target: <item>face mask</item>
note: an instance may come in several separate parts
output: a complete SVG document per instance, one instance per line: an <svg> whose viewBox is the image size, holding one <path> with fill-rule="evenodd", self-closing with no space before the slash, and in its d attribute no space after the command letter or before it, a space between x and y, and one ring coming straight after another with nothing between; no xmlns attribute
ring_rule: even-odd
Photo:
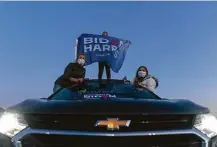
<svg viewBox="0 0 217 147"><path fill-rule="evenodd" d="M147 73L143 71L139 71L138 74L139 77L143 77L144 78L145 77Z"/></svg>
<svg viewBox="0 0 217 147"><path fill-rule="evenodd" d="M83 59L79 59L78 58L77 63L83 66L85 64L85 60Z"/></svg>

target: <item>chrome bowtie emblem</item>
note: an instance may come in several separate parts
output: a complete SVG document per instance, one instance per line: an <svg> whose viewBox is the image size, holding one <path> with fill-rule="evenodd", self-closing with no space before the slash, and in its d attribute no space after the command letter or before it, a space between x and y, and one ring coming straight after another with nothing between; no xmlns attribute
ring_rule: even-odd
<svg viewBox="0 0 217 147"><path fill-rule="evenodd" d="M106 126L108 130L119 130L119 127L129 127L131 120L120 120L117 118L109 118L106 120L98 120L95 125L96 126L97 126L101 127Z"/></svg>

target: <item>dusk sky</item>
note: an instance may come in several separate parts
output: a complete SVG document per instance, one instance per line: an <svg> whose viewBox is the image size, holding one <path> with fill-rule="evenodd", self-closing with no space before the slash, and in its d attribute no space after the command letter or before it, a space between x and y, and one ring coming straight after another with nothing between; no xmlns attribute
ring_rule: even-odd
<svg viewBox="0 0 217 147"><path fill-rule="evenodd" d="M119 73L112 73L112 78L122 78L125 76L132 80L139 65L143 65L147 66L151 74L155 76L159 79L159 87L156 93L162 97L173 98L185 98L209 107L212 111L217 111L217 37L217 2L0 2L0 65L1 69L0 76L0 107L6 107L17 103L28 98L35 98L46 97L52 93L53 84L57 77L61 75L66 65L74 60L74 43L76 38L82 33L87 33L100 34L104 31L108 31L110 36L131 40L132 44L127 53L125 61ZM87 71L87 77L97 78L98 70L98 64L95 63L86 67Z"/></svg>

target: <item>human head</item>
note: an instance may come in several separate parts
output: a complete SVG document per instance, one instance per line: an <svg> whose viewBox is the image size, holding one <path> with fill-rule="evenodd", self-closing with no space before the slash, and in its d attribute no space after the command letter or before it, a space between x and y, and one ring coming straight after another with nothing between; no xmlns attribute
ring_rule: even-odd
<svg viewBox="0 0 217 147"><path fill-rule="evenodd" d="M147 67L143 66L141 66L137 69L136 76L138 78L144 78L148 75L148 71Z"/></svg>
<svg viewBox="0 0 217 147"><path fill-rule="evenodd" d="M77 58L77 63L81 65L81 66L85 66L84 65L86 61L86 57L82 54L80 54Z"/></svg>
<svg viewBox="0 0 217 147"><path fill-rule="evenodd" d="M102 34L102 36L108 36L108 32L104 31Z"/></svg>

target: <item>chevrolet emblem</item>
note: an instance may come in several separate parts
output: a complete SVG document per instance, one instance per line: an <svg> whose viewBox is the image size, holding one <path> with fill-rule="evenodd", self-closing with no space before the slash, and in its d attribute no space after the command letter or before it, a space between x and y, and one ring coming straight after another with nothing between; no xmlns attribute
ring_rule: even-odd
<svg viewBox="0 0 217 147"><path fill-rule="evenodd" d="M110 130L119 130L119 127L129 127L131 121L129 120L120 120L117 118L109 118L106 120L100 120L96 122L95 126L107 126L107 129Z"/></svg>

